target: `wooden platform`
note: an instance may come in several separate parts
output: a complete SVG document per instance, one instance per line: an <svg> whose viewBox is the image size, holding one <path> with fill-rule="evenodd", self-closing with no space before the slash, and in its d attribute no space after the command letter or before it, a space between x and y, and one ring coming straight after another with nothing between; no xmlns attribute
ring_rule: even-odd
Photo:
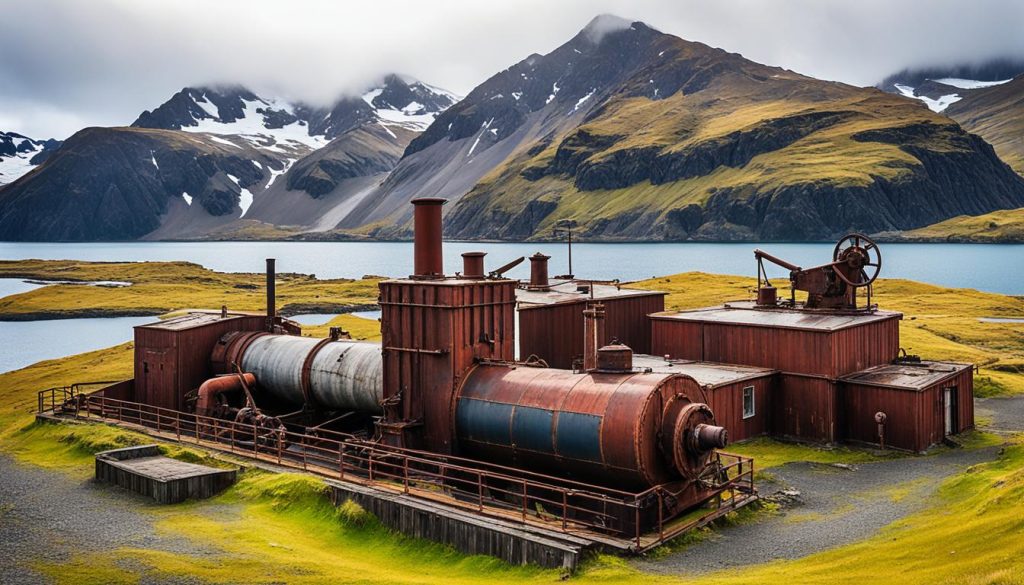
<svg viewBox="0 0 1024 585"><path fill-rule="evenodd" d="M96 455L95 470L97 480L117 485L146 496L150 496L159 503L166 504L177 503L190 498L200 499L212 496L234 483L237 473L235 469L225 470L181 461L162 456L155 444L101 452Z"/></svg>

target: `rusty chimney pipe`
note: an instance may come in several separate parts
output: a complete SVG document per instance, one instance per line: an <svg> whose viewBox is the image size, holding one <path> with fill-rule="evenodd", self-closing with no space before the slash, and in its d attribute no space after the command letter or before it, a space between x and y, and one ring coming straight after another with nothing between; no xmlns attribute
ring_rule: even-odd
<svg viewBox="0 0 1024 585"><path fill-rule="evenodd" d="M482 278L485 276L484 260L485 252L466 252L462 254L463 260L463 278L473 278L471 279Z"/></svg>
<svg viewBox="0 0 1024 585"><path fill-rule="evenodd" d="M536 290L549 290L548 269L548 261L551 257L538 252L529 257L531 264L531 272L529 288Z"/></svg>
<svg viewBox="0 0 1024 585"><path fill-rule="evenodd" d="M441 208L448 200L441 198L420 198L410 201L414 206L414 273L412 277L422 279L438 279L444 276L442 249L442 223Z"/></svg>
<svg viewBox="0 0 1024 585"><path fill-rule="evenodd" d="M604 345L605 327L604 319L605 315L603 303L589 303L584 311L584 346L583 371L591 371L598 368L598 349Z"/></svg>
<svg viewBox="0 0 1024 585"><path fill-rule="evenodd" d="M273 258L266 258L266 306L267 326L268 330L273 330L275 315L276 317L276 260Z"/></svg>

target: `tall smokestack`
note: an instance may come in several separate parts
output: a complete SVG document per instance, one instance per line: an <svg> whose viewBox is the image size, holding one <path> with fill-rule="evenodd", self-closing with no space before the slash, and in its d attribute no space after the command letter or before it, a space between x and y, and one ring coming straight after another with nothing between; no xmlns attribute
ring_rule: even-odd
<svg viewBox="0 0 1024 585"><path fill-rule="evenodd" d="M276 260L273 258L266 258L266 308L267 324L268 330L273 331L274 321L276 314Z"/></svg>
<svg viewBox="0 0 1024 585"><path fill-rule="evenodd" d="M583 371L590 371L598 368L598 350L605 344L604 304L591 302L584 311L584 344Z"/></svg>
<svg viewBox="0 0 1024 585"><path fill-rule="evenodd" d="M551 258L538 252L529 257L531 264L531 272L529 288L536 290L549 290L548 269L548 260Z"/></svg>
<svg viewBox="0 0 1024 585"><path fill-rule="evenodd" d="M463 272L462 276L465 278L483 278L485 275L484 260L485 252L466 252L462 254L463 260Z"/></svg>
<svg viewBox="0 0 1024 585"><path fill-rule="evenodd" d="M442 223L441 208L448 200L441 198L420 198L412 200L414 207L414 273L412 277L422 279L436 279L443 278L444 274L442 250Z"/></svg>

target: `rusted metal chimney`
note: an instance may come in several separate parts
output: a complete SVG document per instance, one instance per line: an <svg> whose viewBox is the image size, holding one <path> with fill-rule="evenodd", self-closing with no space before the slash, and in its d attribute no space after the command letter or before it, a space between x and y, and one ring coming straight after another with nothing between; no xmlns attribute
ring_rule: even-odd
<svg viewBox="0 0 1024 585"><path fill-rule="evenodd" d="M273 258L266 258L266 306L267 326L268 330L273 331L276 314L276 260Z"/></svg>
<svg viewBox="0 0 1024 585"><path fill-rule="evenodd" d="M438 279L443 278L444 274L442 248L442 221L441 208L448 200L441 198L420 198L412 200L414 207L414 271L413 278L422 279Z"/></svg>
<svg viewBox="0 0 1024 585"><path fill-rule="evenodd" d="M529 288L533 290L549 290L548 269L548 261L551 257L538 252L529 257L531 264L531 274Z"/></svg>
<svg viewBox="0 0 1024 585"><path fill-rule="evenodd" d="M583 371L590 371L598 368L598 350L604 343L605 326L604 319L605 315L603 303L588 303L587 308L583 311L584 319L584 344Z"/></svg>
<svg viewBox="0 0 1024 585"><path fill-rule="evenodd" d="M485 275L484 260L485 252L466 252L462 254L463 260L463 272L462 276L465 278L483 278Z"/></svg>

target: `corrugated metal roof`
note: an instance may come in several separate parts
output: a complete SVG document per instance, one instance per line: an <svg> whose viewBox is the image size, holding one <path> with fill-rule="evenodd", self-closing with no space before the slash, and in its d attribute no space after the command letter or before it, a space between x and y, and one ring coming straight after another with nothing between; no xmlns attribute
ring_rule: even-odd
<svg viewBox="0 0 1024 585"><path fill-rule="evenodd" d="M739 381L766 376L774 374L776 370L748 366L707 362L700 362L681 360L673 360L667 361L662 357L643 354L633 354L633 367L637 369L651 368L654 373L668 373L689 375L702 385L715 387L734 383Z"/></svg>
<svg viewBox="0 0 1024 585"><path fill-rule="evenodd" d="M549 290L545 291L530 290L523 288L516 288L516 299L521 308L566 303L576 303L588 301L653 295L665 295L666 293L658 291L622 287L612 284L596 283L592 284L588 281L570 280L566 281L552 281ZM581 292L578 288L582 286L592 287L592 291Z"/></svg>
<svg viewBox="0 0 1024 585"><path fill-rule="evenodd" d="M248 315L233 313L229 313L227 317L222 318L220 312L194 312L182 316L147 324L136 326L143 328L170 330L184 330L203 326L212 323L226 320L237 319L252 315Z"/></svg>
<svg viewBox="0 0 1024 585"><path fill-rule="evenodd" d="M867 312L837 311L833 310L780 307L760 308L752 302L733 302L721 306L687 311L657 313L651 317L658 319L716 323L829 332L894 318L901 319L902 313L878 310Z"/></svg>
<svg viewBox="0 0 1024 585"><path fill-rule="evenodd" d="M874 367L852 374L841 379L845 382L854 384L903 388L917 390L922 390L972 367L970 364L966 364L951 362L933 362L923 361L919 363L910 363L888 364Z"/></svg>

